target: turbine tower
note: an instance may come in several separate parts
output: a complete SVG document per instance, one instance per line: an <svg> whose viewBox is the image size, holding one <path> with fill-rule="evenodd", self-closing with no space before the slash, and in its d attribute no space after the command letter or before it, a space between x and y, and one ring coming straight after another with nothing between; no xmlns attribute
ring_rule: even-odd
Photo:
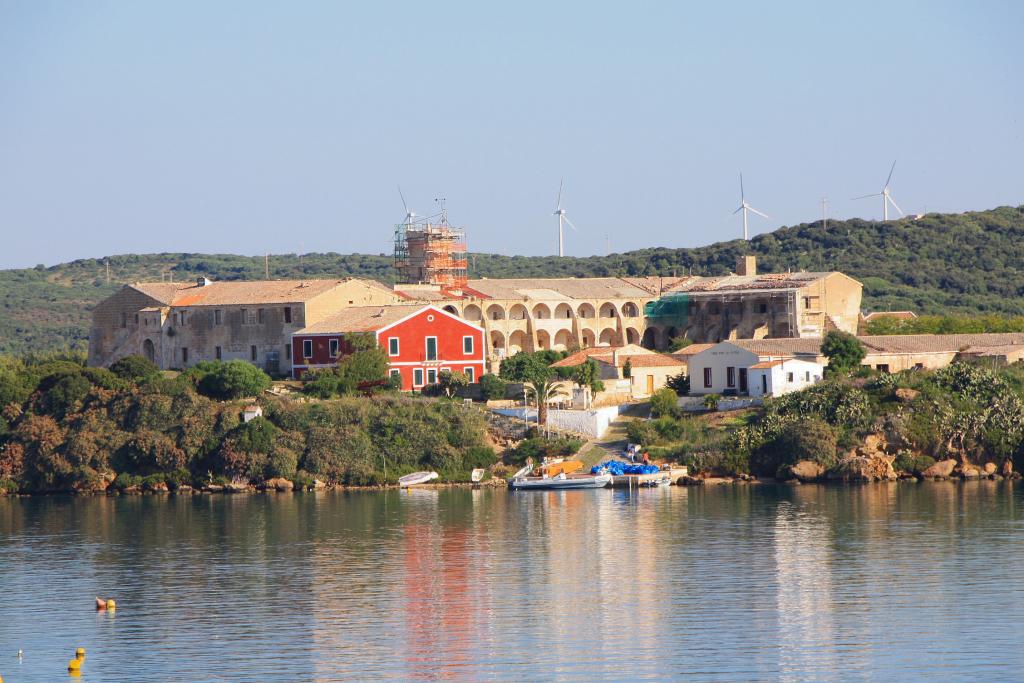
<svg viewBox="0 0 1024 683"><path fill-rule="evenodd" d="M398 190L406 213L404 221L405 224L408 225L412 224L417 215L414 211L409 209L401 189L398 185Z"/></svg>
<svg viewBox="0 0 1024 683"><path fill-rule="evenodd" d="M561 200L564 184L564 178L560 184L556 205L556 209L552 215L558 216L558 257L564 257L564 224L568 224L574 231L578 231L576 227L567 216L566 210L561 206Z"/></svg>
<svg viewBox="0 0 1024 683"><path fill-rule="evenodd" d="M899 212L902 217L904 213L891 197L890 188L890 184L896 161L894 160L887 180L881 192L853 198L854 200L858 200L878 196L883 197L883 221L889 221L889 204Z"/></svg>
<svg viewBox="0 0 1024 683"><path fill-rule="evenodd" d="M751 206L745 199L745 197L742 172L740 175L741 197L741 205L733 212L732 216L741 211L743 212L743 240L749 240L748 223L748 213L752 212L767 219L771 220L769 216Z"/></svg>

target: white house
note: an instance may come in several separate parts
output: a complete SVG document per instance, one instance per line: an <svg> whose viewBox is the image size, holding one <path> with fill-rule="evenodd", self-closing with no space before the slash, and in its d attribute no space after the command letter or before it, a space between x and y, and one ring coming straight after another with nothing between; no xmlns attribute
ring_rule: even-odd
<svg viewBox="0 0 1024 683"><path fill-rule="evenodd" d="M691 356L688 362L691 394L751 395L756 396L777 395L800 389L820 381L823 374L823 366L814 357L800 358L761 354L743 347L740 343L723 341Z"/></svg>
<svg viewBox="0 0 1024 683"><path fill-rule="evenodd" d="M822 364L812 361L791 358L761 361L749 367L748 373L749 395L754 397L777 396L806 388L822 380L823 369Z"/></svg>

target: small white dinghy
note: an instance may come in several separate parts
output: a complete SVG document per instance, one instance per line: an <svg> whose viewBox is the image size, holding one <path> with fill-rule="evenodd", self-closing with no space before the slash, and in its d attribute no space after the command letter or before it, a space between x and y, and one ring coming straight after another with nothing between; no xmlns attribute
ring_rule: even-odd
<svg viewBox="0 0 1024 683"><path fill-rule="evenodd" d="M426 483L438 478L439 477L438 473L432 471L428 472L422 471L424 472L416 472L403 476L399 478L399 486L403 488Z"/></svg>
<svg viewBox="0 0 1024 683"><path fill-rule="evenodd" d="M481 482L483 478L485 473L485 469L480 468L476 468L472 470L471 477L471 482L475 484Z"/></svg>

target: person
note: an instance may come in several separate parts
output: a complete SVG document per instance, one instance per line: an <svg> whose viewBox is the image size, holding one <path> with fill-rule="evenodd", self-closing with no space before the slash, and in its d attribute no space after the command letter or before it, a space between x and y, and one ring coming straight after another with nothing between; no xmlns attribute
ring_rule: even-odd
<svg viewBox="0 0 1024 683"><path fill-rule="evenodd" d="M649 455L647 451L644 451L642 457L642 464L647 465L651 465Z"/></svg>

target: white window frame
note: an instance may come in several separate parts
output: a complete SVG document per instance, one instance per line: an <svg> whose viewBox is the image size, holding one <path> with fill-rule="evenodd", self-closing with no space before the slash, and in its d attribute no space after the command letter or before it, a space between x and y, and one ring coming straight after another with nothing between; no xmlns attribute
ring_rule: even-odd
<svg viewBox="0 0 1024 683"><path fill-rule="evenodd" d="M304 359L309 359L313 357L313 339L303 339L302 342L302 350ZM307 354L307 344L309 350Z"/></svg>
<svg viewBox="0 0 1024 683"><path fill-rule="evenodd" d="M426 373L427 385L432 385L437 383L438 379L438 372L437 368L427 368ZM433 380L431 380L431 374L433 374Z"/></svg>
<svg viewBox="0 0 1024 683"><path fill-rule="evenodd" d="M712 368L707 367L702 370L704 370L704 375L703 379L704 383L704 388L713 388L713 372Z"/></svg>
<svg viewBox="0 0 1024 683"><path fill-rule="evenodd" d="M399 337L388 337L388 355L391 357L396 357L400 355L400 341ZM394 344L394 352L391 351L392 343Z"/></svg>
<svg viewBox="0 0 1024 683"><path fill-rule="evenodd" d="M475 368L471 366L464 368L463 372L468 377L470 384L475 383Z"/></svg>
<svg viewBox="0 0 1024 683"><path fill-rule="evenodd" d="M331 338L329 341L329 356L332 358L337 358L339 354L340 348L340 340L336 338Z"/></svg>
<svg viewBox="0 0 1024 683"><path fill-rule="evenodd" d="M424 343L424 350L425 354L424 356L425 360L432 361L438 360L439 353L438 340L437 336L426 336ZM431 338L434 342L434 350L435 348L434 358L430 357L429 349L429 345Z"/></svg>
<svg viewBox="0 0 1024 683"><path fill-rule="evenodd" d="M423 368L413 368L413 387L420 387L424 386L424 377L425 377Z"/></svg>
<svg viewBox="0 0 1024 683"><path fill-rule="evenodd" d="M391 377L397 376L401 377L401 370L397 368L390 368L388 372L388 376Z"/></svg>
<svg viewBox="0 0 1024 683"><path fill-rule="evenodd" d="M473 355L475 351L475 339L473 335L464 335L463 338L463 355ZM469 343L469 348L467 351L467 339Z"/></svg>

